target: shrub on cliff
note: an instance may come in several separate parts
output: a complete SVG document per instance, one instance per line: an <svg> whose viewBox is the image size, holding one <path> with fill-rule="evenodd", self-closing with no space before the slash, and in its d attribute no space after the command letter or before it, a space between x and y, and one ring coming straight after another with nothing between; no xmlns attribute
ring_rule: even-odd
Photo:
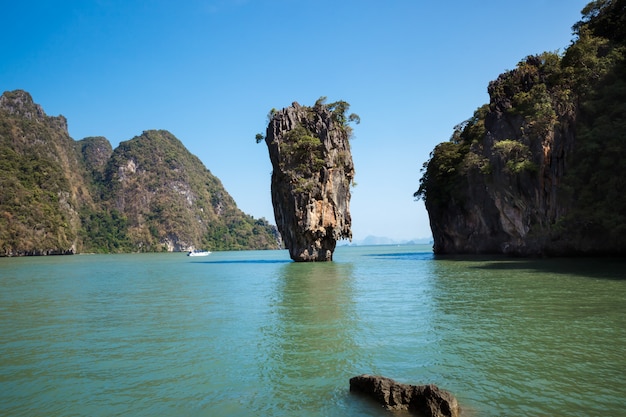
<svg viewBox="0 0 626 417"><path fill-rule="evenodd" d="M354 167L351 156L349 139L352 132L349 123L358 121L358 115L346 115L350 105L344 101L326 104L323 96L311 107L293 103L288 107L270 112L266 135L256 134L256 141L265 140L272 165L271 191L276 223L293 260L298 261L331 261L337 239L351 238L351 219L349 211L350 189L354 176Z"/></svg>

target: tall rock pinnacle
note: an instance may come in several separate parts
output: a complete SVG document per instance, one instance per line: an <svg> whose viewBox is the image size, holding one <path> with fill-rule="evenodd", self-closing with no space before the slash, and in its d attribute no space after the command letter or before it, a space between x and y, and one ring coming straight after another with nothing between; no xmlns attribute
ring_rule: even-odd
<svg viewBox="0 0 626 417"><path fill-rule="evenodd" d="M265 138L273 168L271 187L272 200L276 223L292 259L299 262L312 261L331 261L337 240L352 237L349 206L351 194L350 189L354 176L354 167L350 150L349 138L351 134L350 122L359 122L358 115L345 116L350 104L341 101L325 105L322 97L313 107L301 106L297 103L281 110L271 112ZM257 141L262 140L262 136L257 134Z"/></svg>

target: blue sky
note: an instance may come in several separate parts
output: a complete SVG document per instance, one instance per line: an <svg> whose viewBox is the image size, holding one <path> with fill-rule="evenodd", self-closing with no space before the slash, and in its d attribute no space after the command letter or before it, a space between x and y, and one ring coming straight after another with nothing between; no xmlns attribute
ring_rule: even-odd
<svg viewBox="0 0 626 417"><path fill-rule="evenodd" d="M274 222L270 192L271 165L265 143L255 144L255 133L265 133L269 109L286 107L294 101L310 106L322 95L330 101L345 100L360 117L352 143L357 185L353 190L351 208L355 241L374 234L400 240L430 236L428 217L422 202L415 202L411 194L419 187L420 169L437 143L448 140L455 125L470 117L475 109L488 101L487 84L528 55L565 49L572 40L571 29L588 0L480 0L452 1L391 0L387 2L364 0L169 0L151 1L110 0L34 1L3 1L0 31L0 91L26 89L50 116L66 116L70 134L76 141L88 136L104 136L115 146L150 129L168 129L217 176L244 212Z"/></svg>

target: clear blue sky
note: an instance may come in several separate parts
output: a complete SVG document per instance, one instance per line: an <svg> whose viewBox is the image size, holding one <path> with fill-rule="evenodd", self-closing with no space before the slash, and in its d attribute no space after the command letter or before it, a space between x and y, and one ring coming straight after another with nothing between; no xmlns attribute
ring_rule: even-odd
<svg viewBox="0 0 626 417"><path fill-rule="evenodd" d="M345 100L361 118L351 145L357 178L351 205L355 241L370 235L407 239L430 236L428 217L422 202L415 202L411 194L419 187L420 169L437 143L448 140L456 124L470 117L475 109L488 101L487 84L529 54L566 49L572 40L571 29L588 0L487 0L443 1L391 0L386 2L367 0L187 0L135 1L131 0L2 1L0 39L0 90L25 89L50 116L64 115L68 120L70 134L76 141L88 136L104 136L115 146L150 129L168 129L217 176L244 212L274 222L270 193L271 165L265 144L255 144L255 133L264 133L269 109L286 107L294 101L310 106L322 95L330 101Z"/></svg>

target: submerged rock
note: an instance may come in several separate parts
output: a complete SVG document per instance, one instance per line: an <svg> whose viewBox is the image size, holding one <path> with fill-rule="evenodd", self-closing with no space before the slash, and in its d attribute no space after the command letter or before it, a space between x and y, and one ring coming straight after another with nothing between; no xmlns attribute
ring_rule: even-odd
<svg viewBox="0 0 626 417"><path fill-rule="evenodd" d="M271 184L271 192L276 224L293 261L331 261L337 240L352 237L349 206L351 194L350 189L354 176L354 170L349 141L351 130L348 121L358 121L358 115L344 116L350 105L342 101L326 105L321 98L313 107L301 106L297 103L278 111L272 111L265 138L273 168Z"/></svg>
<svg viewBox="0 0 626 417"><path fill-rule="evenodd" d="M416 385L402 384L386 377L363 374L350 379L350 390L362 393L372 398L390 410L405 410L421 414L427 417L458 417L460 412L457 400L450 392L441 389L434 385Z"/></svg>

